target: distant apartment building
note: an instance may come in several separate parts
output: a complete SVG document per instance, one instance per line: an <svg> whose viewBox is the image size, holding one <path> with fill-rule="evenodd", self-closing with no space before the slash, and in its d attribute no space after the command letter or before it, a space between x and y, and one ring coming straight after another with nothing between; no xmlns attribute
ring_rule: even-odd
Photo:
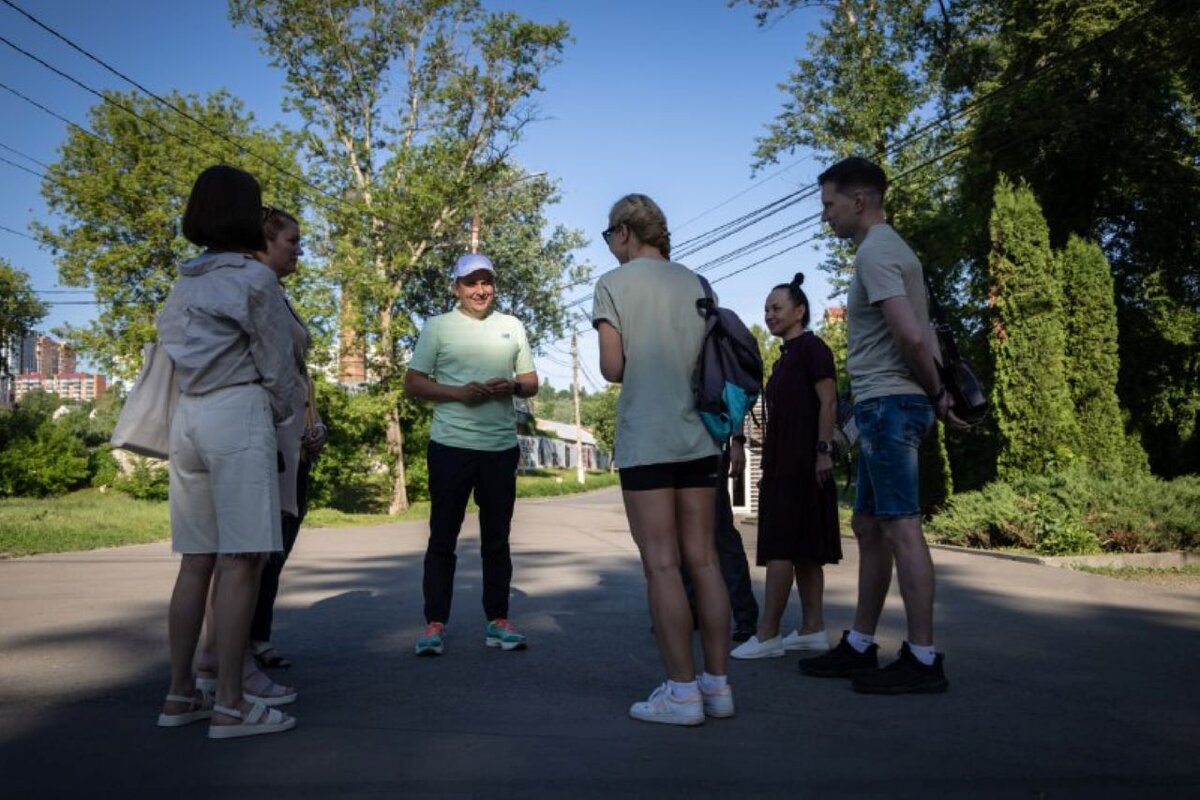
<svg viewBox="0 0 1200 800"><path fill-rule="evenodd" d="M29 392L38 389L72 400L84 402L96 399L107 389L105 376L77 371L77 357L68 344L57 342L44 334L33 333L8 344L3 353L7 374L0 375L0 405L7 405L20 400ZM12 375L14 366L20 368Z"/></svg>

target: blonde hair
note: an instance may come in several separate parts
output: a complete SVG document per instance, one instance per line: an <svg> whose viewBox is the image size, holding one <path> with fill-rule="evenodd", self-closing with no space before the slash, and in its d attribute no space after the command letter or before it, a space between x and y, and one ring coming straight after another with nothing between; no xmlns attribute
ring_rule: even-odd
<svg viewBox="0 0 1200 800"><path fill-rule="evenodd" d="M610 226L626 225L642 243L656 247L665 258L670 258L671 243L665 215L659 206L648 196L641 194L629 194L618 200L610 210L609 219Z"/></svg>

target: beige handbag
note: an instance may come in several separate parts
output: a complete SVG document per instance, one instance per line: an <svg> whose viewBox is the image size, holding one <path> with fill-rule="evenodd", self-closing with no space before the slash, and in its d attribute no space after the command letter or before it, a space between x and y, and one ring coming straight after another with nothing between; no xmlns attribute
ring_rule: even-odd
<svg viewBox="0 0 1200 800"><path fill-rule="evenodd" d="M156 342L145 345L143 367L126 399L110 440L112 446L140 455L164 460L168 459L171 421L180 392L173 362L164 347Z"/></svg>

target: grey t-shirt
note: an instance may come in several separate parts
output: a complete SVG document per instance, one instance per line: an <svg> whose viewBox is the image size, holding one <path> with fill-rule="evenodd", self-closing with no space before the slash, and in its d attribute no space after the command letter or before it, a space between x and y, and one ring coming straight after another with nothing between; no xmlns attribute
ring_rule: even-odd
<svg viewBox="0 0 1200 800"><path fill-rule="evenodd" d="M621 392L618 404L615 463L621 468L687 461L720 454L717 446L700 419L695 407L692 383L706 325L695 303L705 294L695 273L680 264L652 259L634 259L602 276L595 287L592 317L593 325L606 320L621 334L625 363Z"/></svg>
<svg viewBox="0 0 1200 800"><path fill-rule="evenodd" d="M930 334L927 301L921 264L913 251L890 225L880 223L871 227L856 251L854 273L847 296L848 372L855 401L861 401L875 397L904 394L926 394L917 381L889 330L879 304L892 297L907 296L919 325Z"/></svg>

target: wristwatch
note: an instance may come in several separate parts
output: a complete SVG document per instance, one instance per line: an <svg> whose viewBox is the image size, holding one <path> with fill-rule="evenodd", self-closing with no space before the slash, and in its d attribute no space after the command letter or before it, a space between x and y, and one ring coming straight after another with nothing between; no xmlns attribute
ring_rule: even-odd
<svg viewBox="0 0 1200 800"><path fill-rule="evenodd" d="M830 442L822 440L817 442L816 451L819 454L830 454L832 451L832 446Z"/></svg>

